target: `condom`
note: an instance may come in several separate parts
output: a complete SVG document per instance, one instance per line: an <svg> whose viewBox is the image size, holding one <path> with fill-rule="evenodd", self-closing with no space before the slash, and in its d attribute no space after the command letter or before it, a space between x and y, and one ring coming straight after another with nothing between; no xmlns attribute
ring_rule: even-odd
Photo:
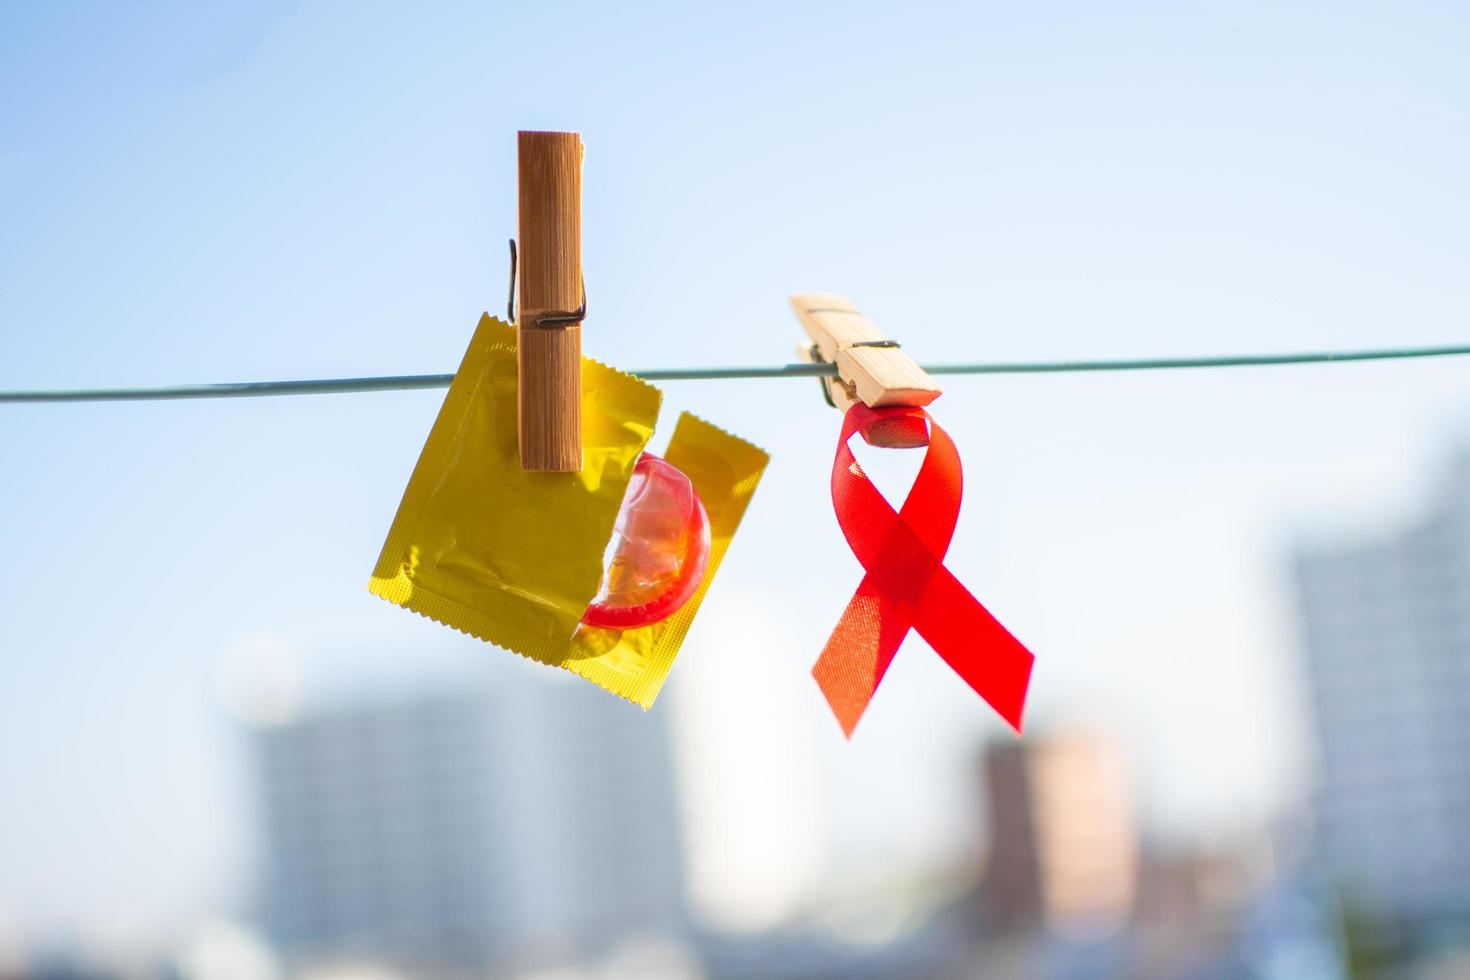
<svg viewBox="0 0 1470 980"><path fill-rule="evenodd" d="M402 496L368 585L373 594L457 630L550 666L566 669L646 709L654 703L770 459L764 451L692 415L682 413L660 458L644 451L659 416L660 392L639 379L584 356L580 369L584 467L577 473L528 472L520 467L517 432L517 353L514 327L482 316Z"/></svg>
<svg viewBox="0 0 1470 980"><path fill-rule="evenodd" d="M707 513L687 475L655 455L645 452L639 457L615 523L601 588L581 620L590 626L619 629L630 629L653 625L678 611L695 594L705 575L710 549L710 533Z"/></svg>

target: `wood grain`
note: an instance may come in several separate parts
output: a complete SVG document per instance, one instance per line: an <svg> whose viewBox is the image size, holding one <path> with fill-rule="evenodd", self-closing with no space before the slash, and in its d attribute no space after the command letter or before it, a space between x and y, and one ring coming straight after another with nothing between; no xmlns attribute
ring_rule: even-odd
<svg viewBox="0 0 1470 980"><path fill-rule="evenodd" d="M519 309L517 319L519 387L519 443L522 469L573 473L582 467L581 422L581 324L542 326L539 319L551 314L572 312L582 304L581 239L581 181L583 146L578 133L521 131L518 136L518 187Z"/></svg>

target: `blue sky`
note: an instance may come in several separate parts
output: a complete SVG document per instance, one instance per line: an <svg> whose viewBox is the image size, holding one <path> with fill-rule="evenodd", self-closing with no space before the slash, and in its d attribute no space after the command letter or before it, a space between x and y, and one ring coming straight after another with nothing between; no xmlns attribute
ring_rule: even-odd
<svg viewBox="0 0 1470 980"><path fill-rule="evenodd" d="M1452 4L997 4L408 7L316 2L255 5L23 5L0 12L0 388L451 371L481 310L503 307L517 128L579 129L587 144L584 229L589 353L624 368L787 362L799 332L784 297L808 289L847 293L921 361L1117 356L1462 342L1470 335L1467 14ZM505 657L370 598L364 582L441 395L424 392L216 403L6 407L0 411L0 530L13 570L0 599L0 782L25 805L0 811L1 920L83 930L127 915L164 924L237 893L251 842L238 739L209 689L218 658L241 638L268 632L299 650L317 696L488 669ZM964 452L968 494L949 565L1037 654L1032 725L1089 722L1129 747L1148 828L1178 838L1248 826L1294 799L1308 759L1283 558L1294 537L1356 534L1408 508L1466 419L1465 362L1444 362L1162 375L951 379L935 410ZM664 421L690 409L770 449L774 463L683 656L721 676L722 709L669 708L691 745L741 742L741 698L782 690L784 738L750 737L746 761L797 747L818 784L790 852L819 839L812 880L841 872L851 854L900 863L942 853L973 833L973 751L1003 728L918 640L908 642L852 745L844 744L806 672L859 576L830 514L825 472L838 424L808 381L667 385ZM781 832L781 795L752 775L728 797ZM709 691L674 680L668 702L697 706ZM738 630L758 615L762 649L744 652ZM871 459L880 477L897 478L908 462Z"/></svg>

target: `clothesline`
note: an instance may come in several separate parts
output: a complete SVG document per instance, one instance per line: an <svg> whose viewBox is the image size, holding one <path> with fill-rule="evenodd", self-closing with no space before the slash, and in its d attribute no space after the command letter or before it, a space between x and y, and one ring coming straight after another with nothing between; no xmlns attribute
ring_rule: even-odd
<svg viewBox="0 0 1470 980"><path fill-rule="evenodd" d="M305 380L283 380L145 387L87 388L29 390L0 390L0 403L45 402L132 401L250 397L448 388L454 374L425 374ZM982 375L1096 372L1264 366L1440 357L1470 354L1470 344L1319 352L1183 357L1020 362L989 362L924 365L923 369L931 375ZM694 381L747 379L833 377L838 373L834 364L790 364L772 367L676 368L628 372L647 381Z"/></svg>

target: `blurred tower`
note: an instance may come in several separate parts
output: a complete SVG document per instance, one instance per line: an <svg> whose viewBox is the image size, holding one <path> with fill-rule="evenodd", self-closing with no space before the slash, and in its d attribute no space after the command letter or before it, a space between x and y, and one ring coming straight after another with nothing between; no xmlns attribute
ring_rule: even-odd
<svg viewBox="0 0 1470 980"><path fill-rule="evenodd" d="M1347 898L1431 927L1470 925L1470 731L1470 495L1470 457L1464 457L1422 517L1402 529L1368 540L1300 548L1295 560L1307 679L1314 707L1318 752L1314 800L1319 846L1329 868L1347 889Z"/></svg>
<svg viewBox="0 0 1470 980"><path fill-rule="evenodd" d="M679 934L685 923L681 860L668 744L662 716L642 712L586 684L517 676L512 684L334 708L257 735L267 854L265 873L266 919L272 936L292 960L369 959L407 965L419 976L436 967L482 973L493 965L584 955L630 934Z"/></svg>
<svg viewBox="0 0 1470 980"><path fill-rule="evenodd" d="M990 836L984 890L991 921L1004 932L1110 930L1124 924L1132 908L1137 870L1137 846L1126 778L1120 755L1111 743L1079 734L987 745L983 761L990 820Z"/></svg>

